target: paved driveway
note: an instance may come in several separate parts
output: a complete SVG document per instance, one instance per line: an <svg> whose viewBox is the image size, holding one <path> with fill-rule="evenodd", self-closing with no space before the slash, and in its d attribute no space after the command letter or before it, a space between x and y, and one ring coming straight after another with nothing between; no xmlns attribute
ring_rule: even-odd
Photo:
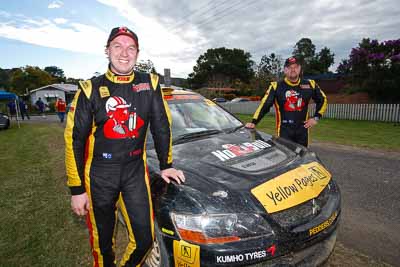
<svg viewBox="0 0 400 267"><path fill-rule="evenodd" d="M354 249L375 259L389 263L395 266L400 266L400 153L392 152L381 152L369 150L362 150L346 146L323 144L315 144L310 147L327 166L338 183L342 194L342 219L337 240L347 247Z"/></svg>

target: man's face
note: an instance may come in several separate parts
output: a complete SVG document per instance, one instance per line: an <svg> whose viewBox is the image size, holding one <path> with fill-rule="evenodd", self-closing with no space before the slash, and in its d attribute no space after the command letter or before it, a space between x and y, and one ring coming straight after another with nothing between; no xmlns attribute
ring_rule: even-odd
<svg viewBox="0 0 400 267"><path fill-rule="evenodd" d="M110 42L109 47L105 50L108 56L111 64L111 70L115 73L121 75L126 75L130 74L133 68L136 63L138 54L138 50L135 43L133 39L125 35L120 35Z"/></svg>
<svg viewBox="0 0 400 267"><path fill-rule="evenodd" d="M300 75L301 70L301 66L297 64L292 64L284 68L285 77L291 81L295 82L296 81L297 81Z"/></svg>

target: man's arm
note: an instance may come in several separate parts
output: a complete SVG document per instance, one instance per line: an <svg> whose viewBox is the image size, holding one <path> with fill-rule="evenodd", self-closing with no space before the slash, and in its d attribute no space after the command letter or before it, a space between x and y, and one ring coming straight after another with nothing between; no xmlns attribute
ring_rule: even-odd
<svg viewBox="0 0 400 267"><path fill-rule="evenodd" d="M310 80L310 83L313 89L313 93L312 98L316 104L316 110L314 116L315 117L321 118L325 112L327 108L327 98L325 94L314 80Z"/></svg>
<svg viewBox="0 0 400 267"><path fill-rule="evenodd" d="M65 158L66 170L68 179L67 183L70 189L72 197L70 202L75 213L79 215L84 215L85 211L88 206L88 201L84 184L84 165L86 141L90 133L92 124L92 112L91 105L89 100L91 91L91 85L90 81L85 83L85 88L81 85L72 102L70 111L67 117L67 122L64 134L65 144Z"/></svg>
<svg viewBox="0 0 400 267"><path fill-rule="evenodd" d="M160 164L161 176L165 181L169 183L171 178L179 183L184 182L184 177L183 172L172 168L172 134L171 127L172 119L168 105L165 100L160 86L158 80L158 76L154 74L150 74L151 82L154 92L152 103L152 107L150 117L150 129L153 136L155 147Z"/></svg>
<svg viewBox="0 0 400 267"><path fill-rule="evenodd" d="M313 90L312 98L316 104L316 110L314 116L305 121L304 127L306 128L310 128L317 124L319 119L322 117L326 110L327 106L327 98L323 91L322 91L317 83L313 80L309 80L311 86Z"/></svg>
<svg viewBox="0 0 400 267"><path fill-rule="evenodd" d="M277 83L275 82L271 82L269 87L261 101L259 106L255 112L251 123L247 123L246 126L248 128L254 128L255 126L269 111L274 102L277 85Z"/></svg>

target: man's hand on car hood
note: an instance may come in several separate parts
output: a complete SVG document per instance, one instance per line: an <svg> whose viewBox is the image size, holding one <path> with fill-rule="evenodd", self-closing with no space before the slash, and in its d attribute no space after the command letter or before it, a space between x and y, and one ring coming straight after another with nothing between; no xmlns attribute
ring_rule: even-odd
<svg viewBox="0 0 400 267"><path fill-rule="evenodd" d="M180 184L184 182L185 180L185 178L183 173L181 170L177 170L174 168L169 168L161 171L161 177L168 183L170 183L171 179L170 181L171 178Z"/></svg>

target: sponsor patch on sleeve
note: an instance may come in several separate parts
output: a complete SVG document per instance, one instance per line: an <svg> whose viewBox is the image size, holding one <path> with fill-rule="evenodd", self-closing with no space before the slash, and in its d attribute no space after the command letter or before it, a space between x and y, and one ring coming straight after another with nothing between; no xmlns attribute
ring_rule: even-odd
<svg viewBox="0 0 400 267"><path fill-rule="evenodd" d="M200 267L200 246L192 244L182 240L174 240L173 243L173 249L175 266L178 267Z"/></svg>
<svg viewBox="0 0 400 267"><path fill-rule="evenodd" d="M102 98L109 97L110 95L109 90L107 86L101 86L100 88L99 86L100 97Z"/></svg>

